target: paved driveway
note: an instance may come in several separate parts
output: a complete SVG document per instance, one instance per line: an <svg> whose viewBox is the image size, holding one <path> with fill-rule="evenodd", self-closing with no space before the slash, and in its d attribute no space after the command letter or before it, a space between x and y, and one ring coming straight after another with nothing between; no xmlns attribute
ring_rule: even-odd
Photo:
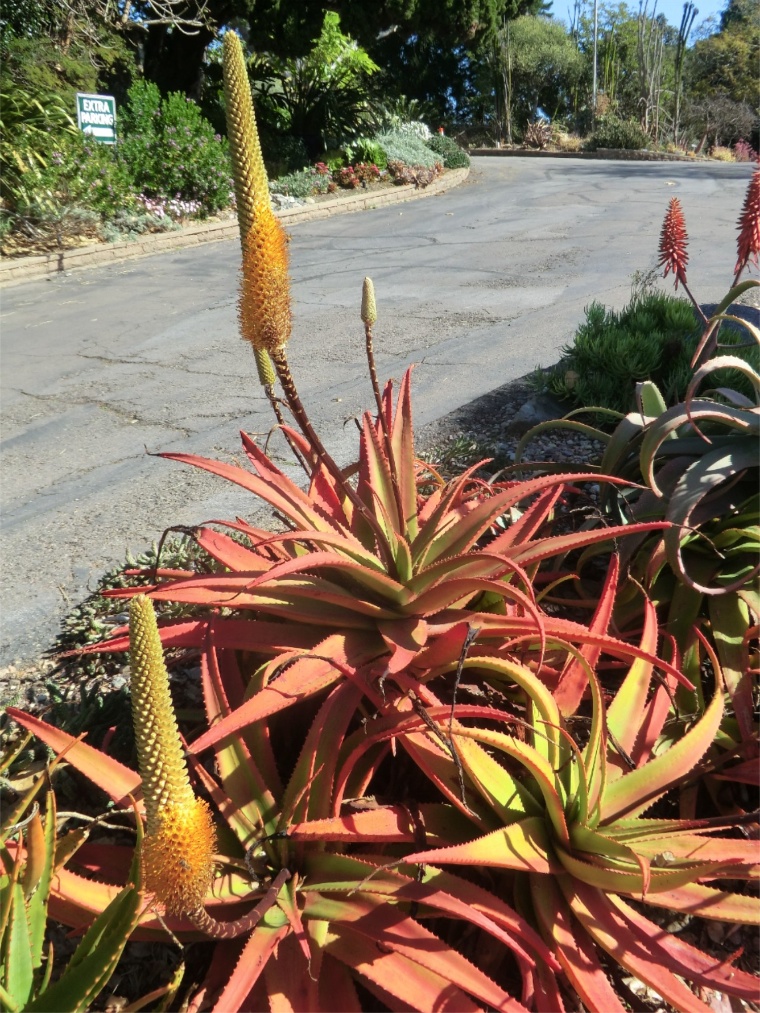
<svg viewBox="0 0 760 1013"><path fill-rule="evenodd" d="M327 444L342 462L353 456L355 426L344 421L371 405L358 312L363 275L373 276L378 298L377 345L380 377L397 376L414 361L416 422L427 423L540 364L552 364L592 299L620 308L629 298L632 274L655 267L660 224L670 196L682 199L691 238L689 278L699 299L714 302L725 293L735 258L735 228L752 166L478 157L467 182L445 195L293 227L291 247L295 324L289 355L302 395ZM179 450L233 459L238 455L238 429L265 433L273 420L256 382L252 354L236 335L237 243L212 244L21 286L4 293L2 301L2 565L0 662L34 657L51 643L60 617L89 591L104 570L158 537L165 526L253 512L250 499L209 476L145 455L145 450Z"/></svg>

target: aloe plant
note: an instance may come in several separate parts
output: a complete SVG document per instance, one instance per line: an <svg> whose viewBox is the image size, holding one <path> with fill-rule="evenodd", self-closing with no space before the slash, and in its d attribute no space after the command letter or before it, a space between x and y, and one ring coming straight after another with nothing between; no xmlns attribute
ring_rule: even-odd
<svg viewBox="0 0 760 1013"><path fill-rule="evenodd" d="M650 380L637 384L637 409L622 418L610 436L569 416L561 425L590 433L606 445L599 466L600 473L626 479L628 487L602 484L601 499L606 524L665 520L667 529L621 542L622 560L632 578L617 599L616 618L621 628L635 629L641 621L642 585L659 606L664 631L675 639L696 687L694 694L679 693L681 711L693 715L703 710L705 697L695 656L696 630L704 627L721 663L731 707L724 720L716 763L736 769L737 778L757 784L758 739L754 721L751 674L756 665L751 633L760 620L760 597L757 590L760 547L760 512L758 446L760 431L760 374L747 359L732 354L737 341L721 345L721 329L728 325L739 330L754 353L760 352L760 331L753 323L729 312L731 305L760 282L739 279L746 268L757 261L760 248L760 170L754 170L739 223L738 256L732 287L708 321L703 315L704 331L692 354L691 375L683 402L667 408L663 394ZM680 202L671 200L660 237L660 263L697 305L687 282L688 238ZM723 384L704 389L717 371L731 371L745 379L751 398ZM518 460L531 438L548 425L528 432L518 448Z"/></svg>
<svg viewBox="0 0 760 1013"><path fill-rule="evenodd" d="M54 948L47 936L48 920L55 903L56 882L74 853L77 839L66 841L57 836L55 795L49 787L49 778L59 761L57 757L16 802L6 807L0 830L0 1006L11 1013L21 1010L39 1013L64 1009L77 1013L84 1013L106 985L137 922L141 903L141 882L139 844L124 887L115 891L109 902L96 912L62 974L51 984L54 962ZM26 744L8 751L0 766L3 776ZM44 793L44 813L36 799Z"/></svg>

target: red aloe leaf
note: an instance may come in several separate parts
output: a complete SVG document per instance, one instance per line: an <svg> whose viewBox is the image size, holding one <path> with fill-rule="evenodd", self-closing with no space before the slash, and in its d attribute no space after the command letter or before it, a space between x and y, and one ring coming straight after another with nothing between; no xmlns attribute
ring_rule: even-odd
<svg viewBox="0 0 760 1013"><path fill-rule="evenodd" d="M554 696L561 713L566 718L575 713L588 686L588 672L576 657L571 656L554 691ZM596 610L589 625L591 631L600 635L606 635L615 603L615 596L619 573L619 556L615 553L611 558L604 584ZM586 644L581 647L580 654L593 670L601 654L601 647Z"/></svg>
<svg viewBox="0 0 760 1013"><path fill-rule="evenodd" d="M535 619L535 630L540 631L543 626L543 614L527 595L514 586L502 581L476 577L451 579L429 589L401 606L401 612L419 614L427 616L433 615L441 611L465 606L477 594L489 591L518 603Z"/></svg>
<svg viewBox="0 0 760 1013"><path fill-rule="evenodd" d="M668 672L654 692L648 704L643 718L637 730L637 737L630 750L630 758L637 767L642 767L651 758L654 747L659 738L668 716L671 712L676 683Z"/></svg>
<svg viewBox="0 0 760 1013"><path fill-rule="evenodd" d="M701 877L705 879L716 878L717 874L724 878L755 878L760 870L760 849L755 841L720 837L715 838L687 832L637 840L628 839L640 854L669 861L673 859L689 861L697 863L713 863L715 867L715 875Z"/></svg>
<svg viewBox="0 0 760 1013"><path fill-rule="evenodd" d="M71 765L104 791L116 804L124 803L129 795L136 795L141 785L140 775L99 750L89 745L33 716L13 707L7 707L6 714L44 742L57 753L65 753L65 761Z"/></svg>
<svg viewBox="0 0 760 1013"><path fill-rule="evenodd" d="M279 944L264 968L264 980L266 999L266 1005L254 1007L246 1005L246 1009L265 1009L274 1013L295 1013L295 1011L318 1011L318 978L310 972L309 962L297 945L296 940L292 934Z"/></svg>
<svg viewBox="0 0 760 1013"><path fill-rule="evenodd" d="M382 442L369 413L365 413L363 421L361 448L362 469L360 473L367 487L362 496L369 507L368 494L382 504L384 515L380 517L381 524L386 517L390 526L397 535L405 533L398 511L398 505L394 489L394 477L391 470L391 465Z"/></svg>
<svg viewBox="0 0 760 1013"><path fill-rule="evenodd" d="M550 877L531 875L530 880L531 893L535 911L544 934L553 940L557 957L568 978L587 1008L594 1013L624 1013L625 1009L614 991L601 966L594 948L587 934L579 929L563 897Z"/></svg>
<svg viewBox="0 0 760 1013"><path fill-rule="evenodd" d="M430 632L427 644L419 653L415 661L415 668L421 671L430 671L450 664L461 656L462 649L471 627L470 621L462 621L440 631L439 625L427 624Z"/></svg>
<svg viewBox="0 0 760 1013"><path fill-rule="evenodd" d="M350 682L342 682L331 691L319 710L305 739L297 762L281 804L280 827L285 827L292 822L321 817L330 810L336 764L339 758L339 751L335 745L344 741L348 725L352 720L363 695L362 688Z"/></svg>
<svg viewBox="0 0 760 1013"><path fill-rule="evenodd" d="M473 552L440 560L423 569L407 582L407 586L417 595L438 586L453 575L459 578L484 577L498 578L517 570L509 558L491 553L490 546L487 552ZM531 586L527 577L517 568L527 587Z"/></svg>
<svg viewBox="0 0 760 1013"><path fill-rule="evenodd" d="M426 554L425 564L429 564L441 556L463 553L473 546L484 532L492 525L495 519L512 507L536 493L542 492L548 488L580 481L588 481L599 482L599 475L584 473L572 473L559 476L552 475L517 483L509 489L482 501L460 521L453 532L447 532L445 537L437 537L432 540ZM631 484L612 478L606 478L614 484Z"/></svg>
<svg viewBox="0 0 760 1013"><path fill-rule="evenodd" d="M258 587L253 594L245 590L249 580L245 575L227 576L215 575L186 580L152 590L141 588L134 589L134 593L147 593L152 599L238 609L252 609L281 616L291 622L322 623L335 626L354 628L366 628L372 626L370 619L394 618L394 612L362 599L347 595L344 589L329 581L312 575L280 580L271 587Z"/></svg>
<svg viewBox="0 0 760 1013"><path fill-rule="evenodd" d="M620 898L613 896L608 897L617 922L628 928L641 939L645 939L652 956L663 966L670 968L674 973L703 987L710 988L750 1001L758 1001L758 978L731 965L730 960L721 960L698 949L678 937L664 931L631 907Z"/></svg>
<svg viewBox="0 0 760 1013"><path fill-rule="evenodd" d="M551 557L565 554L592 544L602 543L628 536L666 529L670 526L667 522L659 521L623 525L543 538L518 549L511 554L514 561L526 567Z"/></svg>
<svg viewBox="0 0 760 1013"><path fill-rule="evenodd" d="M428 638L428 625L423 619L415 617L410 618L378 622L378 630L391 653L391 660L388 667L389 674L393 674L401 671L411 665L419 653L424 647Z"/></svg>
<svg viewBox="0 0 760 1013"><path fill-rule="evenodd" d="M320 1002L320 1009L326 1010L333 1009L342 1013L362 1013L364 1008L359 999L350 970L329 954L323 952L318 974Z"/></svg>
<svg viewBox="0 0 760 1013"><path fill-rule="evenodd" d="M520 741L513 736L490 730L459 727L457 731L457 742L466 737L475 739L483 746L498 749L517 762L530 772L540 791L548 815L555 833L559 840L570 846L569 832L562 798L559 793L553 767L539 750ZM470 774L469 754L460 749L462 764Z"/></svg>
<svg viewBox="0 0 760 1013"><path fill-rule="evenodd" d="M336 530L343 534L347 534L340 524L314 508L307 495L278 470L274 469L276 477L267 480L236 466L194 455L165 452L158 456L205 470L244 488L252 493L286 516L299 528L308 527L318 530Z"/></svg>
<svg viewBox="0 0 760 1013"><path fill-rule="evenodd" d="M698 762L713 742L723 715L723 696L719 664L713 654L712 660L714 667L716 685L712 700L701 719L667 750L608 785L601 800L601 820L603 824L623 815L632 816L644 811L659 797L690 774Z"/></svg>
<svg viewBox="0 0 760 1013"><path fill-rule="evenodd" d="M673 678L686 689L693 691L695 686L673 665L643 650L636 645L627 643L610 635L601 636L590 631L587 626L569 620L543 615L542 620L546 641L552 641L601 646L604 654L630 663L632 658L642 658ZM453 608L436 615L436 623L444 626L463 621L476 622L481 630L479 641L489 638L500 638L509 639L533 634L538 637L538 630L530 625L527 617L501 616L485 613L471 614Z"/></svg>
<svg viewBox="0 0 760 1013"><path fill-rule="evenodd" d="M390 439L393 457L391 464L394 470L400 497L403 515L402 522L411 540L415 538L418 531L416 482L411 397L411 367L405 371L399 390L395 415L390 433Z"/></svg>
<svg viewBox="0 0 760 1013"><path fill-rule="evenodd" d="M252 591L259 586L266 590L276 588L275 582L292 574L310 573L323 568L337 571L369 592L391 602L402 604L411 596L404 586L377 569L368 567L333 552L321 551L314 551L276 565L260 576L252 577L247 583L246 590Z"/></svg>
<svg viewBox="0 0 760 1013"><path fill-rule="evenodd" d="M640 931L632 931L632 927L623 920L613 906L614 896L576 882L570 882L560 878L559 883L575 915L594 941L627 970L655 990L680 1013L710 1013L709 1008L673 973L675 969L670 961L662 959L662 954L657 952L657 938L667 934L658 926L643 919Z"/></svg>
<svg viewBox="0 0 760 1013"><path fill-rule="evenodd" d="M415 563L424 562L424 558L433 540L445 531L450 531L469 510L464 508L462 498L473 476L486 461L478 461L441 488L435 490L419 509L420 530L412 545L412 552ZM478 504L476 499L469 508L473 508Z"/></svg>
<svg viewBox="0 0 760 1013"><path fill-rule="evenodd" d="M760 787L760 772L757 759L755 758L725 768L722 773L717 773L712 776L717 780L733 781L750 785L756 787Z"/></svg>
<svg viewBox="0 0 760 1013"><path fill-rule="evenodd" d="M162 624L158 627L164 649L202 647L208 632L213 633L215 645L220 649L249 650L255 646L257 653L277 655L288 649L307 650L320 640L320 632L295 625L260 620L229 618L220 618L184 620ZM129 638L126 634L87 648L85 653L98 653L124 651L129 650Z"/></svg>
<svg viewBox="0 0 760 1013"><path fill-rule="evenodd" d="M698 883L689 883L674 889L647 895L644 899L648 904L697 916L706 919L712 919L734 923L756 925L760 924L760 913L756 897L721 890Z"/></svg>
<svg viewBox="0 0 760 1013"><path fill-rule="evenodd" d="M284 962L290 965L289 977L295 972L298 978L305 978L316 983L317 976L309 974L312 955L309 939L306 931L297 899L297 885L298 874L286 883L286 887L278 895L278 906L285 915L291 925L292 933L278 949L275 961L270 961L270 967L279 972L284 969L279 959L284 950L290 959ZM305 1008L314 1008L316 996L314 987L312 986L311 994L306 996ZM268 987L270 997L273 991ZM270 980L268 976L267 981L269 987Z"/></svg>
<svg viewBox="0 0 760 1013"><path fill-rule="evenodd" d="M554 506L562 493L562 486L549 489L540 494L537 498L524 512L521 517L495 538L488 546L489 552L500 553L507 553L510 548L516 544L521 544L530 541L546 522Z"/></svg>
<svg viewBox="0 0 760 1013"><path fill-rule="evenodd" d="M227 736L279 711L328 687L343 677L346 670L356 671L381 653L373 639L354 632L345 634L333 634L317 647L319 657L299 657L274 680L191 744L188 751L197 754L221 741ZM334 659L334 663L324 658Z"/></svg>
<svg viewBox="0 0 760 1013"><path fill-rule="evenodd" d="M419 765L456 806L465 812L461 796L461 789L450 751L443 748L438 737L427 734L428 725L407 699L403 698L395 703L392 713L375 719L371 731L359 730L345 741L342 750L343 765L336 778L334 796L336 809L343 796L346 784L362 756L383 740L398 739L415 757ZM456 748L462 765L473 783L502 819L508 822L526 812L532 802L532 813L543 811L532 795L477 743L461 736L460 718L513 721L513 716L508 712L481 705L459 705L456 709L457 721L451 726L457 737ZM451 707L437 702L428 686L424 688L427 718L434 723L438 720L443 734L451 719ZM414 734L416 728L425 729L425 735ZM420 759L419 750L425 750L426 759ZM440 767L432 758L445 760ZM471 798L470 805L478 804Z"/></svg>
<svg viewBox="0 0 760 1013"><path fill-rule="evenodd" d="M447 978L433 972L398 953L381 948L377 940L372 941L349 931L341 931L332 936L327 946L327 952L363 978L368 988L392 1011L418 1011L422 1013L433 1010L445 1013L477 1013L482 1009L474 1003Z"/></svg>
<svg viewBox="0 0 760 1013"><path fill-rule="evenodd" d="M196 542L217 561L230 570L251 572L266 571L272 564L259 554L247 548L227 535L204 526L194 534Z"/></svg>
<svg viewBox="0 0 760 1013"><path fill-rule="evenodd" d="M466 880L432 866L425 867L422 882L410 875L378 865L383 859L365 856L359 859L353 856L319 855L307 866L309 883L320 893L353 891L361 881L361 892L389 898L395 903L406 900L432 908L450 917L467 921L489 933L513 950L524 974L528 974L539 961L556 974L560 969L553 955L536 931L521 916L492 893Z"/></svg>
<svg viewBox="0 0 760 1013"><path fill-rule="evenodd" d="M405 862L413 863L448 864L501 868L540 873L553 873L562 869L551 855L544 820L539 817L530 817L506 827L500 828L474 840L459 845L416 852L405 858Z"/></svg>
<svg viewBox="0 0 760 1013"><path fill-rule="evenodd" d="M214 1013L229 1013L247 1008L246 1000L279 944L291 931L290 924L274 928L259 924L250 936L242 951L234 972L222 991L214 1007Z"/></svg>
<svg viewBox="0 0 760 1013"><path fill-rule="evenodd" d="M253 760L246 744L240 736L230 736L216 750L216 764L224 789L214 800L243 845L247 846L255 831L264 828L270 833L274 831L274 825L269 825L277 810L275 799ZM208 650L201 655L201 679L208 723L211 728L231 712L223 688L216 652L211 644ZM204 772L201 764L197 764L196 771Z"/></svg>
<svg viewBox="0 0 760 1013"><path fill-rule="evenodd" d="M364 843L395 842L414 842L419 840L420 832L424 831L426 841L431 844L449 843L454 838L464 838L462 818L458 811L439 803L424 803L411 807L403 805L379 805L366 800L367 808L360 808L364 800L358 799L354 810L340 816L292 823L288 826L288 837L297 840L339 841Z"/></svg>
<svg viewBox="0 0 760 1013"><path fill-rule="evenodd" d="M607 710L607 726L619 747L630 754L643 719L654 664L641 658L635 658L624 680ZM640 647L652 657L656 656L658 636L657 617L655 607L649 597L644 596L644 616ZM611 749L608 759L613 767L619 771L622 760L617 752Z"/></svg>
<svg viewBox="0 0 760 1013"><path fill-rule="evenodd" d="M465 993L478 997L488 1007L499 1010L523 1010L522 1005L514 1000L474 965L428 930L395 907L362 897L332 899L312 894L307 903L307 910L311 915L329 921L333 930L340 932L343 937L363 938L373 946L375 952L396 953L448 982L447 994L445 1004L421 1009L471 1009ZM450 1006L455 991L460 1005Z"/></svg>

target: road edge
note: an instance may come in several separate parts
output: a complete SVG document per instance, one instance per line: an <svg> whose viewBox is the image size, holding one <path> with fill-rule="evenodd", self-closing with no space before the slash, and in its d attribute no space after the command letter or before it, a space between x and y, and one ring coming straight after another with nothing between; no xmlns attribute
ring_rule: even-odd
<svg viewBox="0 0 760 1013"><path fill-rule="evenodd" d="M51 278L74 270L105 265L209 243L233 239L238 235L237 218L228 220L190 225L174 232L152 234L135 240L105 245L96 245L35 256L0 260L0 289L31 281ZM468 167L448 170L425 187L419 188L412 184L381 191L352 193L327 202L304 205L274 212L286 227L347 213L372 209L424 197L438 195L464 182L470 171Z"/></svg>

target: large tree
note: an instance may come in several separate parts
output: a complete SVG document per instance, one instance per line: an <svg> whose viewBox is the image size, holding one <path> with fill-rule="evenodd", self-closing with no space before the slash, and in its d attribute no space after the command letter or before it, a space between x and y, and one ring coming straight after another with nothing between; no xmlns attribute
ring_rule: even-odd
<svg viewBox="0 0 760 1013"><path fill-rule="evenodd" d="M697 99L720 96L736 103L749 105L757 111L760 106L760 79L757 71L760 66L760 0L730 0L721 18L721 31L695 43L688 62L686 72L690 92Z"/></svg>

